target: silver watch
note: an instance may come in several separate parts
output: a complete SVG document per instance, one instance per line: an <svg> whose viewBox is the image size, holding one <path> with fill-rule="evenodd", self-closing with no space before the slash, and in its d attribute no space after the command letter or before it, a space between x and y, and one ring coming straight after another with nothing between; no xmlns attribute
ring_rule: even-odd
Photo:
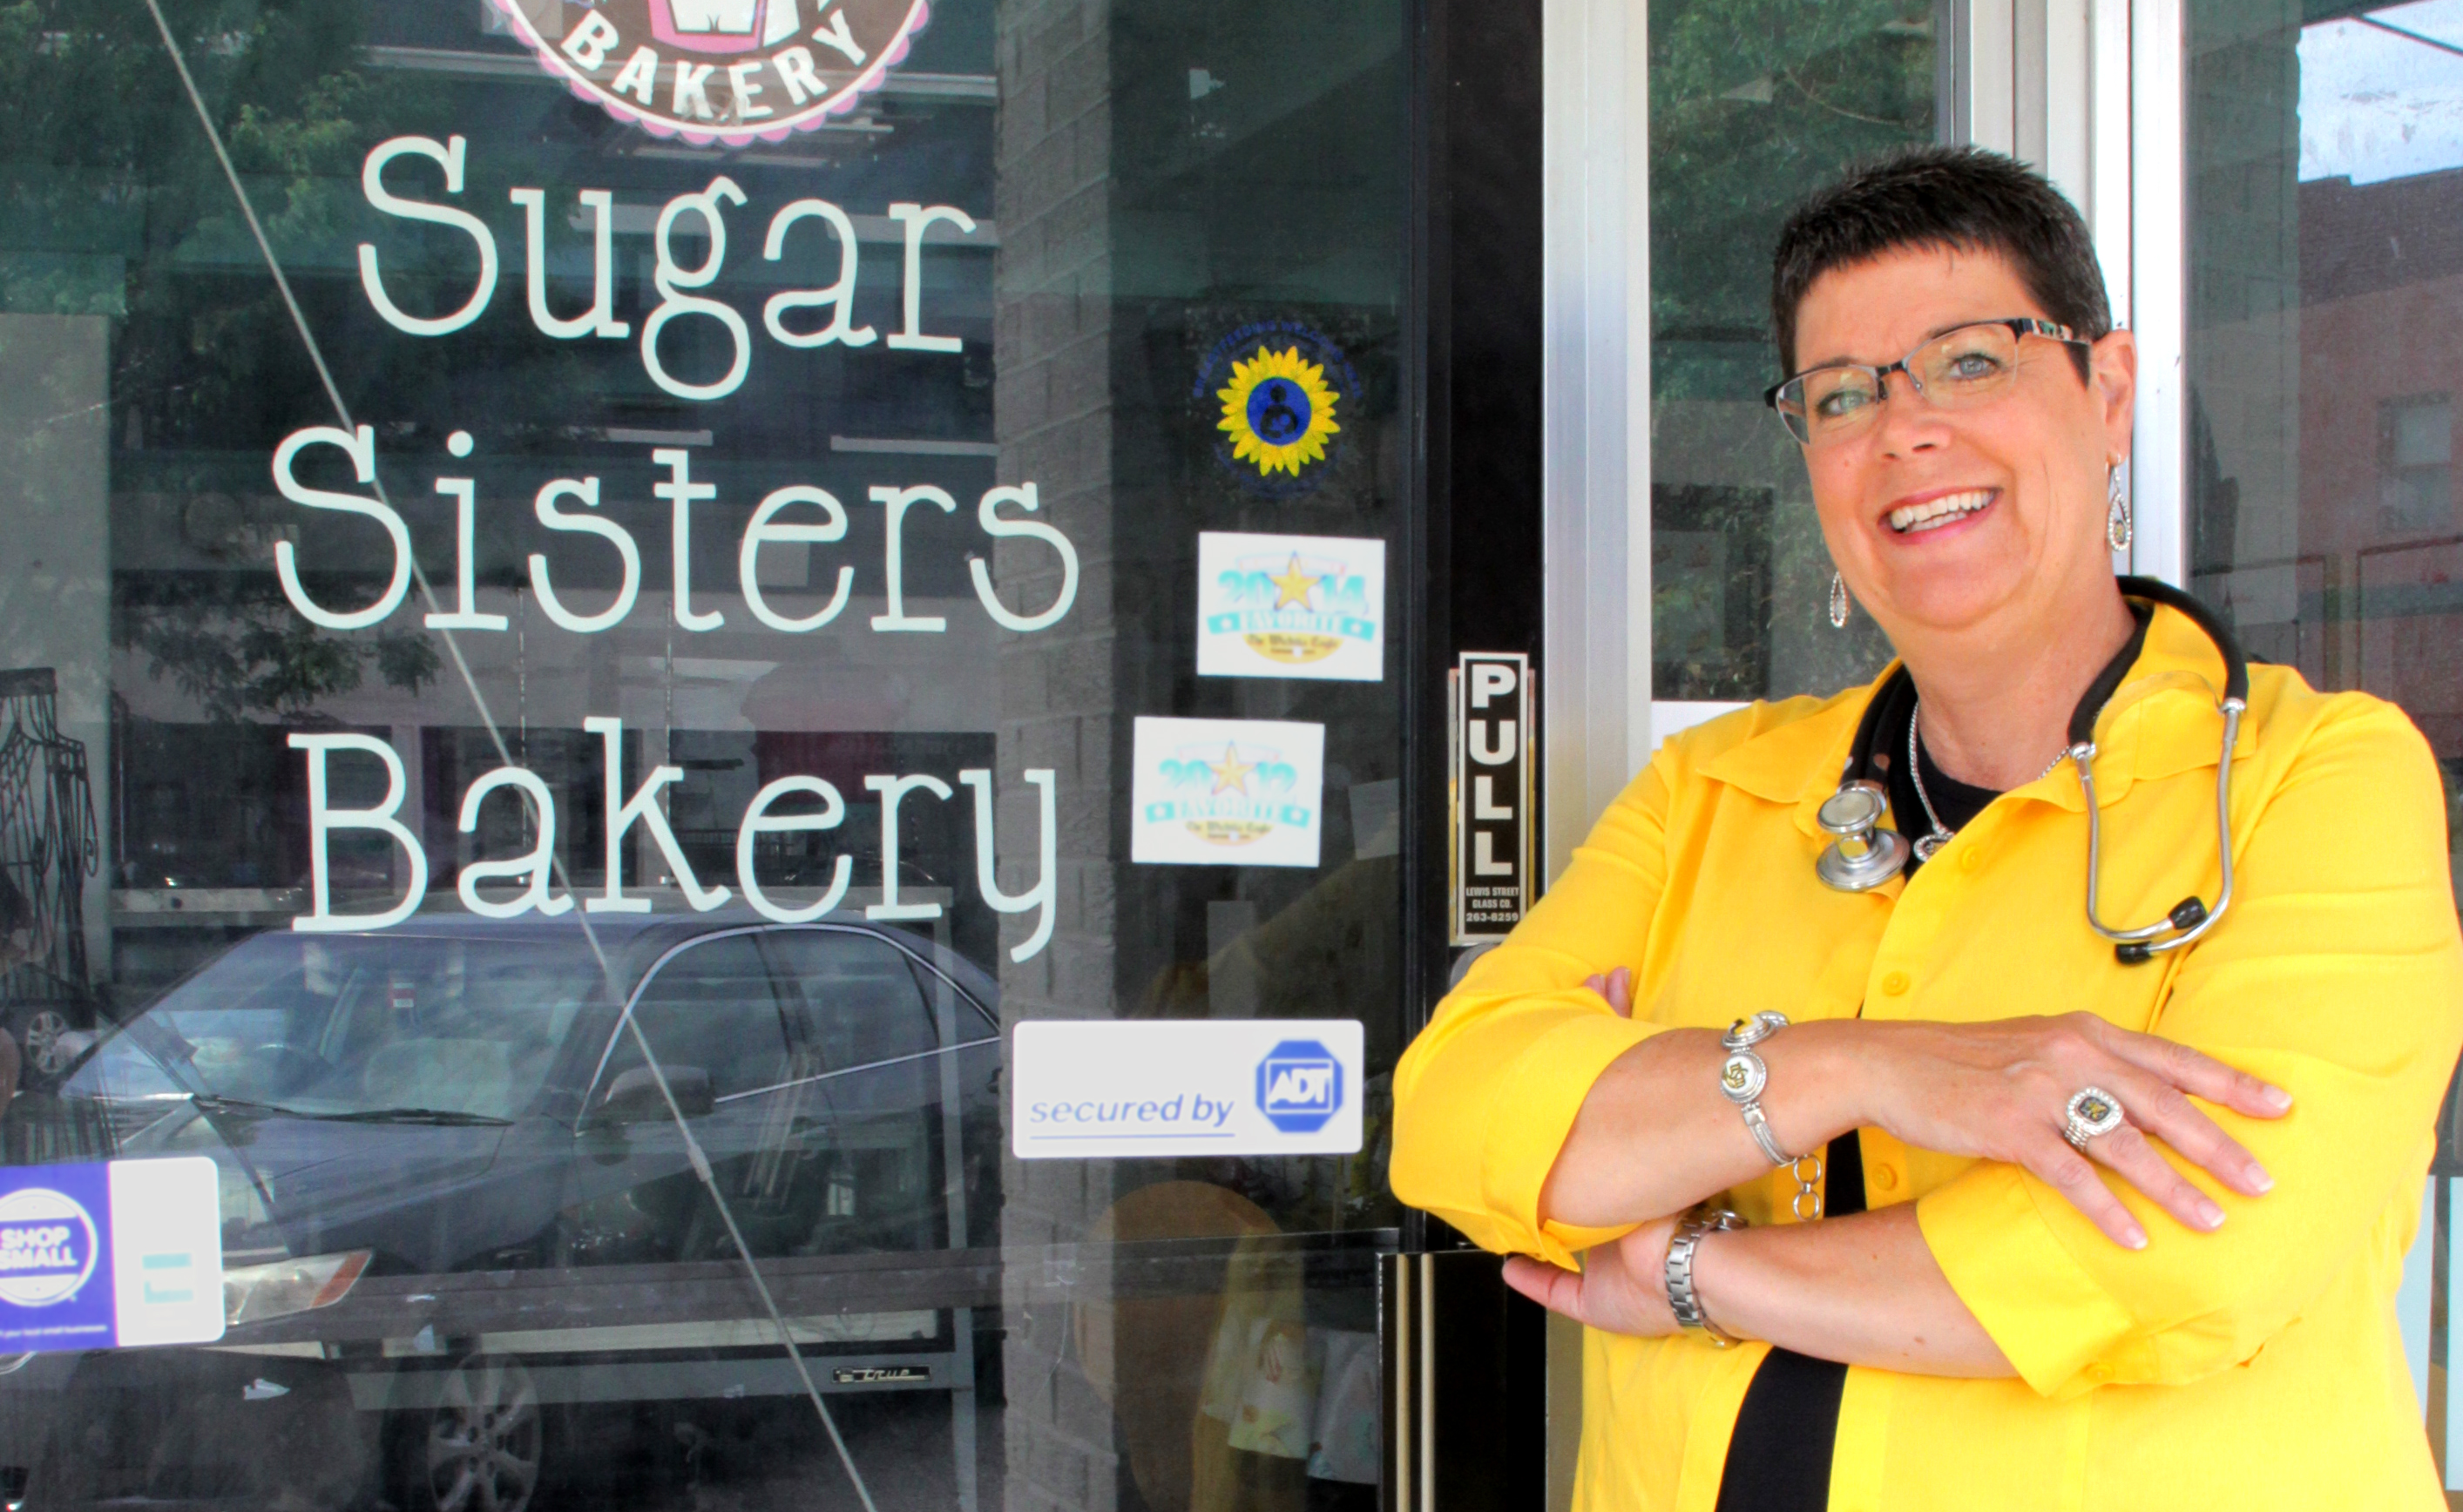
<svg viewBox="0 0 2463 1512"><path fill-rule="evenodd" d="M1678 1327L1722 1350L1742 1342L1711 1323L1704 1310L1693 1283L1692 1269L1695 1253L1702 1239L1709 1233L1738 1230L1748 1226L1746 1220L1727 1209L1698 1209L1680 1222L1670 1242L1663 1267L1668 1304Z"/></svg>

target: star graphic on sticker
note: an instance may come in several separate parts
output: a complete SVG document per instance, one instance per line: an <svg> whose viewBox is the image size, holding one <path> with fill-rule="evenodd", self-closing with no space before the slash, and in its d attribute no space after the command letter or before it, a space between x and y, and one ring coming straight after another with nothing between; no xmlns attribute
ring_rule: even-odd
<svg viewBox="0 0 2463 1512"><path fill-rule="evenodd" d="M1323 581L1323 577L1303 572L1296 552L1291 558L1284 574L1267 578L1276 587L1275 610L1296 605L1308 608L1309 593Z"/></svg>
<svg viewBox="0 0 2463 1512"><path fill-rule="evenodd" d="M1227 745L1224 760L1218 764L1207 764L1216 777L1212 794L1218 795L1228 791L1236 791L1245 796L1248 792L1245 781L1255 765L1240 761L1234 745Z"/></svg>

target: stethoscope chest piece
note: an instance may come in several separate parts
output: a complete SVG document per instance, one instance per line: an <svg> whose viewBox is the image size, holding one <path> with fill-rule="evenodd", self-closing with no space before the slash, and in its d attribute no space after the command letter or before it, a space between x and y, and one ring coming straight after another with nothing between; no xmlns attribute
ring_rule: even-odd
<svg viewBox="0 0 2463 1512"><path fill-rule="evenodd" d="M1889 803L1884 787L1867 779L1846 782L1819 807L1816 819L1823 831L1835 837L1816 861L1820 879L1831 888L1850 892L1870 891L1901 874L1910 854L1910 844L1899 832L1879 827Z"/></svg>

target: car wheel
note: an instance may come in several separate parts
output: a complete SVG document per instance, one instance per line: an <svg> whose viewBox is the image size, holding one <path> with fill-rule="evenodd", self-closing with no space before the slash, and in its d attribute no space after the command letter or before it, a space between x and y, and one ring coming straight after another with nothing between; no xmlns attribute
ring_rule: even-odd
<svg viewBox="0 0 2463 1512"><path fill-rule="evenodd" d="M32 1013L24 1023L22 1037L25 1066L31 1073L47 1081L59 1075L74 1057L75 1049L65 1039L73 1030L66 1015L57 1009L44 1008Z"/></svg>
<svg viewBox="0 0 2463 1512"><path fill-rule="evenodd" d="M419 1512L525 1512L537 1487L544 1448L542 1413L530 1372L516 1356L474 1352L447 1372L437 1406L427 1415L425 1435L412 1450Z"/></svg>

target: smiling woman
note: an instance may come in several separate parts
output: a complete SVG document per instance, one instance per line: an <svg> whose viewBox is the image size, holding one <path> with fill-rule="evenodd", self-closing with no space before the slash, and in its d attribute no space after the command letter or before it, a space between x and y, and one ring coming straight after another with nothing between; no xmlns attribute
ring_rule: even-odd
<svg viewBox="0 0 2463 1512"><path fill-rule="evenodd" d="M1829 697L1754 704L1671 740L1606 813L1549 896L1452 992L1397 1069L1395 1189L1509 1259L1508 1283L1594 1329L1585 1357L1583 1507L1796 1508L2246 1504L2441 1505L2391 1319L2438 1100L2463 1033L2463 973L2434 765L2407 718L2365 694L2321 695L2290 669L2248 665L2219 623L2176 591L2114 575L2110 546L2128 521L2108 478L2129 452L2136 349L2111 323L2084 226L2052 186L2011 161L1974 150L1923 149L1860 171L1801 205L1780 237L1772 302L1784 375L1767 397L1800 447L1822 538L1841 577L1899 654L1881 680Z"/></svg>

